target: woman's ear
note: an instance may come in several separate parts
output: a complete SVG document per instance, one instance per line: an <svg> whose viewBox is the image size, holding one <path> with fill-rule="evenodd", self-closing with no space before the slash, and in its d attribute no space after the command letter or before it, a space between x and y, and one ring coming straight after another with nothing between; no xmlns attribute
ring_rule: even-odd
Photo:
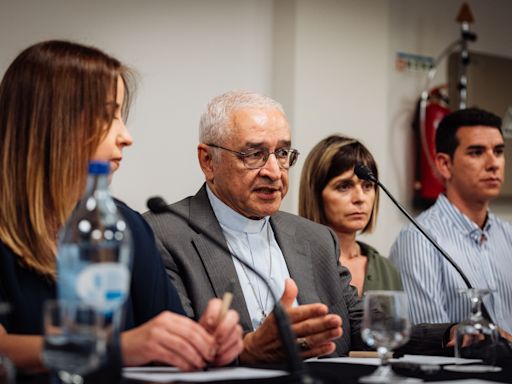
<svg viewBox="0 0 512 384"><path fill-rule="evenodd" d="M206 144L199 144L197 148L197 153L200 166L205 176L206 181L213 182L214 176L214 163L210 149Z"/></svg>
<svg viewBox="0 0 512 384"><path fill-rule="evenodd" d="M435 163L437 170L438 174L442 179L443 183L451 179L452 175L452 160L450 155L445 153L436 153L435 158Z"/></svg>

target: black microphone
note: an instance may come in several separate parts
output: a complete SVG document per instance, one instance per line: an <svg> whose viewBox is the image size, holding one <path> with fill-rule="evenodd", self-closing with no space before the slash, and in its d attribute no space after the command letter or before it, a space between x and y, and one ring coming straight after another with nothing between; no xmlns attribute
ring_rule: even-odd
<svg viewBox="0 0 512 384"><path fill-rule="evenodd" d="M438 243L407 211L394 197L380 181L375 176L371 170L365 165L360 163L355 165L354 172L359 179L374 182L382 189L399 209L408 219L427 239L456 270L464 281L468 288L473 288L467 277L461 269L456 263Z"/></svg>
<svg viewBox="0 0 512 384"><path fill-rule="evenodd" d="M418 223L392 195L382 183L378 180L370 169L365 165L360 163L355 165L354 172L360 179L376 183L388 196L392 201L409 220L427 239L455 269L459 274L469 289L473 288L467 277L458 265L424 228ZM507 358L512 356L512 343L500 336L498 337L498 353ZM482 301L481 306L482 313L485 318L491 320L490 314Z"/></svg>
<svg viewBox="0 0 512 384"><path fill-rule="evenodd" d="M207 233L201 232L205 236L217 246L229 254L248 269L254 273L267 287L274 301L274 307L273 311L283 347L288 358L288 370L294 381L306 384L319 383L319 381L311 377L308 373L300 355L296 341L296 338L292 330L288 316L281 304L279 299L273 291L265 276L264 276L251 265L247 263L232 252L227 246L211 236ZM151 212L156 214L169 213L177 216L186 221L192 228L197 229L183 214L171 208L162 197L157 196L147 199L147 206Z"/></svg>

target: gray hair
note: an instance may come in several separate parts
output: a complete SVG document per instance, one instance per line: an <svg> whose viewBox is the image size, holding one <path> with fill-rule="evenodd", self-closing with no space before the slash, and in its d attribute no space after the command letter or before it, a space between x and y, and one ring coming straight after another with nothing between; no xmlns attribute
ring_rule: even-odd
<svg viewBox="0 0 512 384"><path fill-rule="evenodd" d="M243 90L230 91L215 97L208 103L206 111L201 116L199 126L199 137L200 143L210 144L212 143L219 144L223 138L229 135L230 124L233 112L247 108L275 108L285 115L285 113L281 104L269 97L259 94Z"/></svg>

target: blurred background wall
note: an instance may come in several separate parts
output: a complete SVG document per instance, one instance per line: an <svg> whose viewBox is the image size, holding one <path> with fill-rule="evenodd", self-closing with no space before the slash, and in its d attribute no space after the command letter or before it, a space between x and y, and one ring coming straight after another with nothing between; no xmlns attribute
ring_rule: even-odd
<svg viewBox="0 0 512 384"><path fill-rule="evenodd" d="M411 122L418 97L425 84L425 70L396 70L397 53L402 52L435 58L451 42L460 36L460 27L454 19L463 3L458 0L259 0L44 0L0 0L0 74L20 51L32 43L51 38L68 39L97 46L119 58L139 72L139 88L128 124L136 144L125 151L123 165L112 183L113 193L136 209L144 212L146 198L158 194L172 202L195 193L203 179L196 157L198 117L210 98L230 89L247 89L271 95L284 105L292 125L294 145L302 154L297 166L290 172L290 190L282 209L297 213L299 179L303 161L314 144L329 134L337 132L357 137L367 145L378 161L382 180L403 204L411 208L413 188L413 154ZM469 0L475 19L472 29L478 34L477 42L470 44L470 50L512 58L511 34L512 1L507 0ZM385 254L405 221L383 195L377 230L367 240ZM499 216L512 220L512 203L507 199L499 199L492 207ZM446 64L442 63L433 84L446 82Z"/></svg>

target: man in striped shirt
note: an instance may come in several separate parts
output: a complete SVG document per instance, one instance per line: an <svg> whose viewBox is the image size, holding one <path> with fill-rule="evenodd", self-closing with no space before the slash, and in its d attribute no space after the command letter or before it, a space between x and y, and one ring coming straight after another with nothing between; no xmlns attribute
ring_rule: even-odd
<svg viewBox="0 0 512 384"><path fill-rule="evenodd" d="M445 184L445 193L441 194L434 205L419 216L418 220L447 252L461 268L474 288L487 288L494 291L483 300L493 323L512 334L512 226L493 215L489 209L489 202L499 195L504 178L505 159L504 154L504 141L501 129L501 119L494 114L474 108L457 111L445 117L439 125L436 134L436 149L435 162L437 169ZM399 270L411 303L411 318L414 323L435 323L458 322L468 317L470 312L470 300L458 290L467 286L456 271L417 229L408 224L400 233L392 247L390 257Z"/></svg>

